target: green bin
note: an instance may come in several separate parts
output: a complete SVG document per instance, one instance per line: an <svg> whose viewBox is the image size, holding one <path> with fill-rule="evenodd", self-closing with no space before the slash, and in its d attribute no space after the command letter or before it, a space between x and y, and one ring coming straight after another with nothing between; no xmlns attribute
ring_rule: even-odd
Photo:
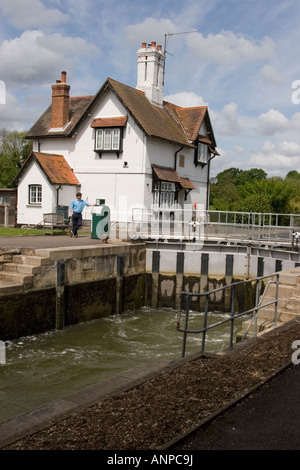
<svg viewBox="0 0 300 470"><path fill-rule="evenodd" d="M110 211L109 207L104 204L106 200L99 200L104 203L93 207L92 217L91 238L94 239L101 239L103 235L107 235L109 238L110 230Z"/></svg>

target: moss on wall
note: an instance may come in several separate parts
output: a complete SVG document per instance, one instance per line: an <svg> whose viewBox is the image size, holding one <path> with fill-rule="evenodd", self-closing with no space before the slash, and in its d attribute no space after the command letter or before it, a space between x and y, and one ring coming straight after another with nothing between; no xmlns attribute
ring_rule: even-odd
<svg viewBox="0 0 300 470"><path fill-rule="evenodd" d="M45 332L55 328L55 320L56 306L55 289L49 289L47 290L31 292L14 296L4 297L0 299L0 340L5 341L15 339L24 336Z"/></svg>
<svg viewBox="0 0 300 470"><path fill-rule="evenodd" d="M66 310L65 321L65 325L71 325L107 316L116 312L116 288L115 284L116 280L114 278L104 280L65 286L65 306Z"/></svg>
<svg viewBox="0 0 300 470"><path fill-rule="evenodd" d="M123 278L123 301L122 310L124 311L137 309L143 307L145 304L145 275L136 275L132 276Z"/></svg>

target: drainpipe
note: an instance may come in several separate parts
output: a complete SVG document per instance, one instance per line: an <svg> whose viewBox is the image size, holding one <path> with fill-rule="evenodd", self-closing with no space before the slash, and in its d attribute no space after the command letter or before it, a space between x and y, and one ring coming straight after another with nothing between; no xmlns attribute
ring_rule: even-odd
<svg viewBox="0 0 300 470"><path fill-rule="evenodd" d="M211 160L216 156L214 155L209 159L208 163L207 180L207 195L206 206L206 210L209 210L209 202L210 190L209 192L210 186L209 178L210 174L210 164Z"/></svg>
<svg viewBox="0 0 300 470"><path fill-rule="evenodd" d="M178 152L180 152L184 147L182 144L181 148L180 148L175 152L174 159L174 170L176 170L177 164L177 156Z"/></svg>
<svg viewBox="0 0 300 470"><path fill-rule="evenodd" d="M60 184L56 190L57 191L56 202L57 203L56 206L57 208L59 205L59 190L61 189L61 185Z"/></svg>

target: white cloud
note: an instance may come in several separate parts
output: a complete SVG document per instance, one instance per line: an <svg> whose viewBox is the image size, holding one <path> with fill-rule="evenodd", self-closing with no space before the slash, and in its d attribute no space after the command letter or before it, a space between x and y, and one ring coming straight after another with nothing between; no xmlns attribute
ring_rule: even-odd
<svg viewBox="0 0 300 470"><path fill-rule="evenodd" d="M241 146L237 145L234 146L234 151L238 154L243 154L245 149Z"/></svg>
<svg viewBox="0 0 300 470"><path fill-rule="evenodd" d="M99 50L96 46L92 44L88 44L85 40L79 37L64 37L60 34L56 33L51 35L40 35L37 41L40 46L48 50L56 51L56 53L85 55L98 54Z"/></svg>
<svg viewBox="0 0 300 470"><path fill-rule="evenodd" d="M24 30L26 29L59 24L65 22L69 19L68 15L63 13L57 9L47 9L40 0L1 0L0 8L3 17L6 17L8 23L17 28Z"/></svg>
<svg viewBox="0 0 300 470"><path fill-rule="evenodd" d="M193 92L180 92L175 94L164 97L164 101L170 102L178 106L185 107L207 106L207 104L202 97Z"/></svg>
<svg viewBox="0 0 300 470"><path fill-rule="evenodd" d="M284 79L282 75L270 65L266 65L262 68L261 73L263 80L267 83L273 83L279 85L281 85L284 81Z"/></svg>
<svg viewBox="0 0 300 470"><path fill-rule="evenodd" d="M94 45L87 44L85 40L78 38L63 37L59 34L47 35L40 31L26 31L20 37L10 40L4 40L0 46L0 53L2 64L1 77L6 83L10 87L30 85L37 83L40 85L56 78L56 74L62 70L70 70L77 55L86 55L97 51Z"/></svg>
<svg viewBox="0 0 300 470"><path fill-rule="evenodd" d="M218 123L219 127L219 132L224 135L239 135L241 132L241 128L239 123L238 112L238 107L236 103L231 103L224 106L220 114L219 118L220 122Z"/></svg>
<svg viewBox="0 0 300 470"><path fill-rule="evenodd" d="M272 109L265 113L261 114L258 118L259 122L257 129L258 134L266 136L270 136L275 134L278 132L283 132L289 129L289 122L287 118L283 114L277 110Z"/></svg>
<svg viewBox="0 0 300 470"><path fill-rule="evenodd" d="M250 158L250 164L257 167L266 169L269 175L276 175L281 174L285 171L286 173L293 169L299 169L300 165L300 143L282 141L275 144L269 141L265 141L262 145L261 149L253 153Z"/></svg>
<svg viewBox="0 0 300 470"><path fill-rule="evenodd" d="M253 61L269 59L272 57L275 45L272 39L266 37L261 41L247 39L241 35L237 35L230 31L221 31L218 35L208 34L206 38L200 33L191 35L186 38L186 42L193 50L196 58L204 59L209 62L213 62L225 65L236 64Z"/></svg>
<svg viewBox="0 0 300 470"><path fill-rule="evenodd" d="M6 102L4 105L0 105L0 128L4 128L17 130L21 131L24 130L24 122L31 119L33 123L36 118L34 114L34 110L31 106L27 108L19 104L18 100L15 95L7 91L6 96Z"/></svg>
<svg viewBox="0 0 300 470"><path fill-rule="evenodd" d="M140 48L142 42L153 41L157 42L159 40L157 38L164 40L164 35L168 33L173 33L177 30L176 26L172 22L172 21L166 18L156 19L151 17L147 17L143 22L131 25L125 27L125 33L126 41L130 44L135 45L139 44Z"/></svg>

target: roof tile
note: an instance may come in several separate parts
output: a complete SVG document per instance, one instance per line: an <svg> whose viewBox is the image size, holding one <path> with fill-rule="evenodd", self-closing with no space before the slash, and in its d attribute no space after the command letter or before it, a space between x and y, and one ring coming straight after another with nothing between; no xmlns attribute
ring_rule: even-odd
<svg viewBox="0 0 300 470"><path fill-rule="evenodd" d="M46 153L32 152L27 159L19 172L15 178L13 182L17 182L24 170L28 165L32 159L36 160L50 181L51 184L78 185L80 184L73 171L63 155L49 154Z"/></svg>

